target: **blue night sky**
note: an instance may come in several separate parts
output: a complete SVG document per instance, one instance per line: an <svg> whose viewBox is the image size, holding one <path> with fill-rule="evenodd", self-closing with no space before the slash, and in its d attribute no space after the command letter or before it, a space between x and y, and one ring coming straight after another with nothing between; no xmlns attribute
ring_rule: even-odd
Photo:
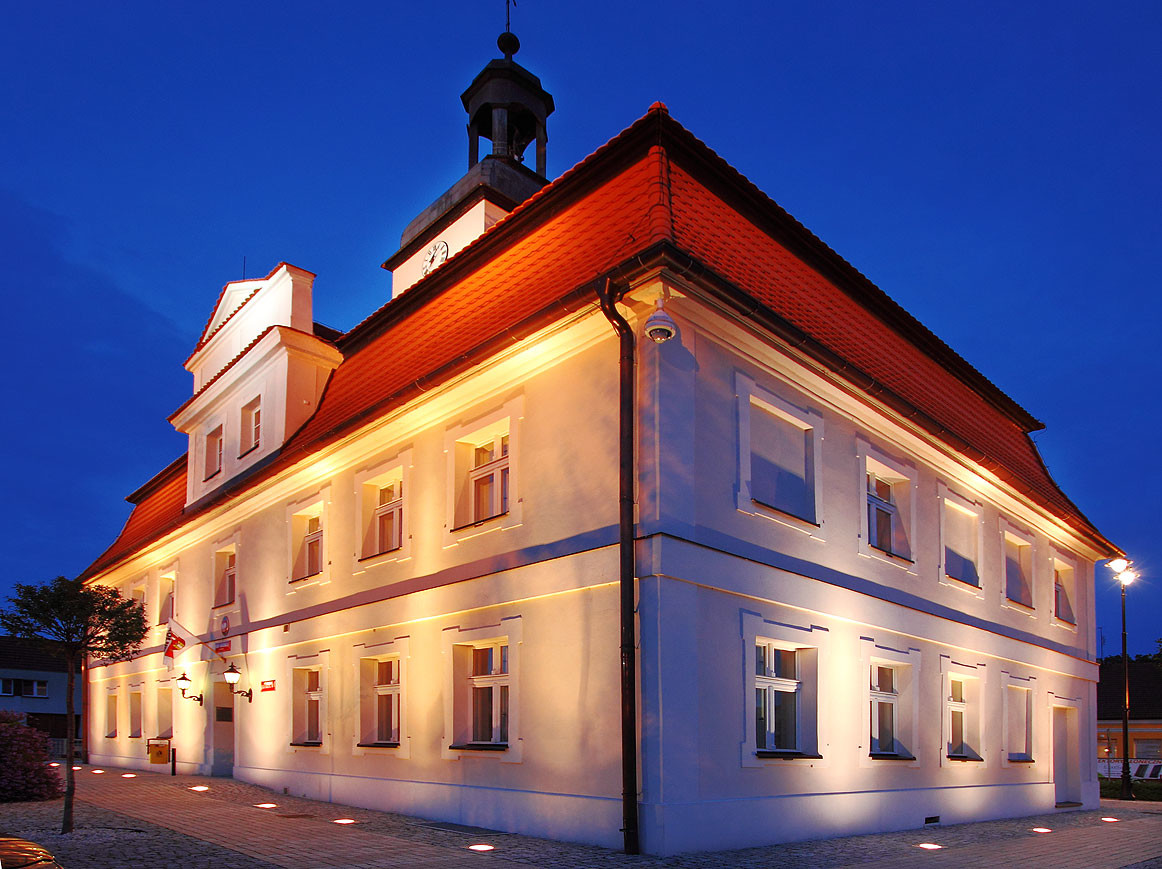
<svg viewBox="0 0 1162 869"><path fill-rule="evenodd" d="M1093 521L1135 559L1144 576L1130 591L1131 652L1155 651L1162 591L1162 471L1159 464L1158 250L1162 231L1162 5L1155 2L691 2L519 0L512 26L524 45L517 59L539 76L558 104L549 126L549 176L557 176L662 100L671 113L1047 425L1035 438L1052 474ZM4 442L10 494L4 526L15 543L1 586L78 573L112 541L130 511L123 498L185 449L165 418L190 394L192 380L182 367L225 281L264 274L281 259L316 272L315 318L348 329L389 298L390 278L378 265L397 248L401 229L466 169L466 119L458 95L491 57L504 20L504 0L415 3L45 2L6 3L0 43L0 223L11 357ZM1097 601L1108 654L1118 650L1118 594L1105 569L1098 569Z"/></svg>

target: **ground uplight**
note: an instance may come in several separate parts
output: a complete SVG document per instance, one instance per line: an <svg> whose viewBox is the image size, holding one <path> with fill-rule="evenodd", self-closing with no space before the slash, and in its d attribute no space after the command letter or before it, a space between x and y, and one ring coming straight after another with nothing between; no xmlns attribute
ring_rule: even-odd
<svg viewBox="0 0 1162 869"><path fill-rule="evenodd" d="M944 847L934 843L919 843L917 847L927 850L938 850Z"/></svg>
<svg viewBox="0 0 1162 869"><path fill-rule="evenodd" d="M468 849L479 852L485 852L494 850L494 846L487 844L479 843L467 846Z"/></svg>
<svg viewBox="0 0 1162 869"><path fill-rule="evenodd" d="M1119 819L1114 817L1102 817L1101 820L1109 823L1118 822Z"/></svg>
<svg viewBox="0 0 1162 869"><path fill-rule="evenodd" d="M1049 828L1043 827L1035 827L1031 828L1033 832L1038 833L1050 833L1053 831Z"/></svg>
<svg viewBox="0 0 1162 869"><path fill-rule="evenodd" d="M78 771L82 769L82 767L78 765L76 765L71 767L74 771Z"/></svg>
<svg viewBox="0 0 1162 869"><path fill-rule="evenodd" d="M106 772L102 769L95 769L91 771L94 774L103 774Z"/></svg>
<svg viewBox="0 0 1162 869"><path fill-rule="evenodd" d="M337 824L347 825L356 823L355 819L345 818L341 818L339 819L335 819L333 822Z"/></svg>
<svg viewBox="0 0 1162 869"><path fill-rule="evenodd" d="M51 767L56 768L54 767L58 767L61 765L57 762L50 762L48 765Z"/></svg>
<svg viewBox="0 0 1162 869"><path fill-rule="evenodd" d="M121 775L122 778L133 778L137 777L137 775L133 773L126 773Z"/></svg>
<svg viewBox="0 0 1162 869"><path fill-rule="evenodd" d="M191 786L189 789L196 792L203 792L209 790L209 786L200 785L195 786Z"/></svg>
<svg viewBox="0 0 1162 869"><path fill-rule="evenodd" d="M255 807L266 809L274 808L277 807L277 804L271 803L264 803L260 804L255 804Z"/></svg>

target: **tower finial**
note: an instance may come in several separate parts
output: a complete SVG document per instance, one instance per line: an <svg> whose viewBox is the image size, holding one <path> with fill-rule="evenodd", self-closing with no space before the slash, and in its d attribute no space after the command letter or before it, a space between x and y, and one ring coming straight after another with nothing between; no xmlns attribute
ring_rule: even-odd
<svg viewBox="0 0 1162 869"><path fill-rule="evenodd" d="M497 41L498 48L504 55L506 61L511 61L514 54L519 50L520 44L516 36L511 32L510 21L510 7L515 5L515 0L506 0L506 27L504 33L501 34Z"/></svg>

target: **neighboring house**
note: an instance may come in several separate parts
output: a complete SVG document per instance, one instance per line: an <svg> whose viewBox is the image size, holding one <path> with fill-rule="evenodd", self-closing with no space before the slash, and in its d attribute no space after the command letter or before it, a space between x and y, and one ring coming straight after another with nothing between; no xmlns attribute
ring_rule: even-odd
<svg viewBox="0 0 1162 869"><path fill-rule="evenodd" d="M312 322L312 273L282 262L264 277L226 284L189 359L194 393L171 417L190 449L128 498L135 507L119 537L84 576L142 600L155 629L137 660L91 669L91 758L104 766L144 767L147 738L172 735L181 772L232 776L287 792L479 826L619 846L625 813L646 851L663 854L1097 806L1093 562L1119 552L1053 483L1028 434L1041 424L667 114L661 104L551 184L541 177L551 96L510 56L490 62L462 97L469 114L469 172L409 226L393 256L394 297L342 336ZM161 652L169 619L198 635L166 670ZM637 514L619 526L619 469L627 471ZM620 371L637 387L626 417L619 407ZM618 347L617 311L637 345ZM517 159L536 140L536 172ZM223 678L229 667L240 671L239 696ZM479 160L478 136L492 138L492 153Z"/></svg>
<svg viewBox="0 0 1162 869"><path fill-rule="evenodd" d="M1137 777L1159 778L1162 774L1162 660L1146 661L1131 661L1129 665L1129 725L1130 759L1143 762L1131 764L1131 772ZM1102 765L1101 772L1121 776L1121 760L1125 755L1123 744L1123 712L1125 696L1125 676L1121 659L1107 659L1101 663L1097 695L1098 759L1119 761Z"/></svg>
<svg viewBox="0 0 1162 869"><path fill-rule="evenodd" d="M42 642L0 635L0 710L13 711L25 714L27 723L55 739L66 739L67 668L64 657L47 650ZM74 732L79 738L82 704L82 681L78 672L74 693L76 726Z"/></svg>

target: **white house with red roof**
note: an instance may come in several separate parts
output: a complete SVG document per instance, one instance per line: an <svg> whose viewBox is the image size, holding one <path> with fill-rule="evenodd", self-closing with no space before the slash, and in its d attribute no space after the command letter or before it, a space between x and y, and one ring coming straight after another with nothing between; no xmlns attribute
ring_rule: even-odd
<svg viewBox="0 0 1162 869"><path fill-rule="evenodd" d="M170 418L190 438L188 451L129 497L134 509L120 535L84 576L141 598L156 627L138 659L89 668L89 755L102 766L146 767L146 739L170 737L181 772L232 776L286 792L477 826L668 854L1097 806L1093 562L1119 553L1052 481L1029 436L1041 424L677 122L661 104L551 184L545 178L546 119L555 106L538 79L514 61L516 38L511 35L462 98L469 115L469 172L412 223L387 263L397 282L394 298L344 335L312 323L312 274L282 262L265 278L227 283L189 360L193 395ZM163 656L167 624L193 635L169 669ZM537 172L521 161L535 141Z"/></svg>

